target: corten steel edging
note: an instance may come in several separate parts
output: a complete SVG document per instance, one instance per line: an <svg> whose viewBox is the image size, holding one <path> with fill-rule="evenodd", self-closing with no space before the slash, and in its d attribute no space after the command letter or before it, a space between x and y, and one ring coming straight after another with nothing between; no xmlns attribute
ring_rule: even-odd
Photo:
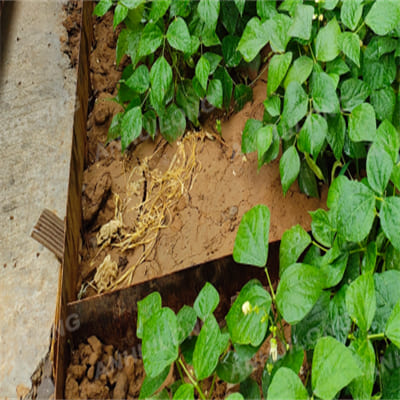
<svg viewBox="0 0 400 400"><path fill-rule="evenodd" d="M69 333L66 324L68 320L67 303L75 299L75 288L78 272L78 266L79 244L81 236L82 219L81 196L82 181L86 147L86 128L88 109L88 101L91 90L89 66L89 57L93 39L93 28L92 24L93 2L82 0L81 31L75 110L74 116L73 133L70 167L70 173L68 191L65 234L64 241L64 253L61 272L59 292L56 316L55 342L54 347L55 385L55 399L62 399L64 395L64 386L65 368L68 363L67 341Z"/></svg>

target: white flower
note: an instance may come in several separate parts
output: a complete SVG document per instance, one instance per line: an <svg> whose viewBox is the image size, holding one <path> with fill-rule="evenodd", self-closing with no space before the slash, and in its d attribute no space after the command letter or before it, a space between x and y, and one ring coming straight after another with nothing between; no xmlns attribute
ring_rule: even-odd
<svg viewBox="0 0 400 400"><path fill-rule="evenodd" d="M275 338L272 338L270 344L270 353L271 357L274 362L277 360L278 353L277 348L277 342Z"/></svg>
<svg viewBox="0 0 400 400"><path fill-rule="evenodd" d="M245 301L247 302L243 303L242 307L242 311L244 315L248 315L251 311L251 305L249 301Z"/></svg>

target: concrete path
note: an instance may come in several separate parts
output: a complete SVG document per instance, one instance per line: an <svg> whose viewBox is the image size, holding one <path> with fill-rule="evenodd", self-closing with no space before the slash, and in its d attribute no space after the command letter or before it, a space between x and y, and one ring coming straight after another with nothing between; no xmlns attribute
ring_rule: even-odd
<svg viewBox="0 0 400 400"><path fill-rule="evenodd" d="M58 282L59 264L54 255L30 238L30 233L42 210L48 207L63 219L65 215L75 94L76 74L69 66L69 60L60 50L60 36L64 35L62 1L58 0L6 1L2 14L2 50L0 54L0 397L16 398L16 385L22 384L30 388L30 376L49 348L49 337L54 316Z"/></svg>

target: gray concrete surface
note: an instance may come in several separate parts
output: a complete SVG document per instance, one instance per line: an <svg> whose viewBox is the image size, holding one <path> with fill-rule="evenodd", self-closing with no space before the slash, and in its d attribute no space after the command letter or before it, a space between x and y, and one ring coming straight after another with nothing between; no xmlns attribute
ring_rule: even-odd
<svg viewBox="0 0 400 400"><path fill-rule="evenodd" d="M30 377L38 363L45 355L49 346L49 337L54 317L58 282L59 264L54 255L30 238L30 233L43 208L52 209L61 219L65 216L76 80L76 71L70 68L68 58L61 52L59 39L65 32L62 23L63 16L62 1L57 0L20 1L6 2L2 17L2 41L4 45L0 55L0 369L0 398L16 398L16 385L22 384L30 388Z"/></svg>

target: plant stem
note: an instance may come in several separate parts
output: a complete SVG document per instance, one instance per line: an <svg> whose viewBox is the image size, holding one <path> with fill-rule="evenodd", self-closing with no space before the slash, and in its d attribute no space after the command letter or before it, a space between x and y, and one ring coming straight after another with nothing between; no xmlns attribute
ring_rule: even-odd
<svg viewBox="0 0 400 400"><path fill-rule="evenodd" d="M276 297L272 284L271 280L269 275L268 268L266 268L264 269L266 274L270 290L271 290L271 295L274 302L275 302Z"/></svg>
<svg viewBox="0 0 400 400"><path fill-rule="evenodd" d="M198 384L194 379L185 366L181 358L180 357L178 361L184 371L195 388L199 394L202 400L207 400L205 396L200 388Z"/></svg>
<svg viewBox="0 0 400 400"><path fill-rule="evenodd" d="M312 49L312 45L309 46L309 47L311 55L315 64L317 64L317 61L314 54Z"/></svg>
<svg viewBox="0 0 400 400"><path fill-rule="evenodd" d="M212 383L210 389L208 396L209 399L212 399L212 395L214 388L214 387L216 380L216 376L217 378L216 372L213 377Z"/></svg>
<svg viewBox="0 0 400 400"><path fill-rule="evenodd" d="M312 243L314 245L326 253L327 251L328 253L328 249L327 249L321 245L317 242L313 240Z"/></svg>
<svg viewBox="0 0 400 400"><path fill-rule="evenodd" d="M182 371L182 369L177 361L175 363L181 379L182 381L183 383L184 381L184 377Z"/></svg>
<svg viewBox="0 0 400 400"><path fill-rule="evenodd" d="M370 340L380 340L385 338L385 337L384 333L377 333L379 334L375 334L367 335L367 339Z"/></svg>

